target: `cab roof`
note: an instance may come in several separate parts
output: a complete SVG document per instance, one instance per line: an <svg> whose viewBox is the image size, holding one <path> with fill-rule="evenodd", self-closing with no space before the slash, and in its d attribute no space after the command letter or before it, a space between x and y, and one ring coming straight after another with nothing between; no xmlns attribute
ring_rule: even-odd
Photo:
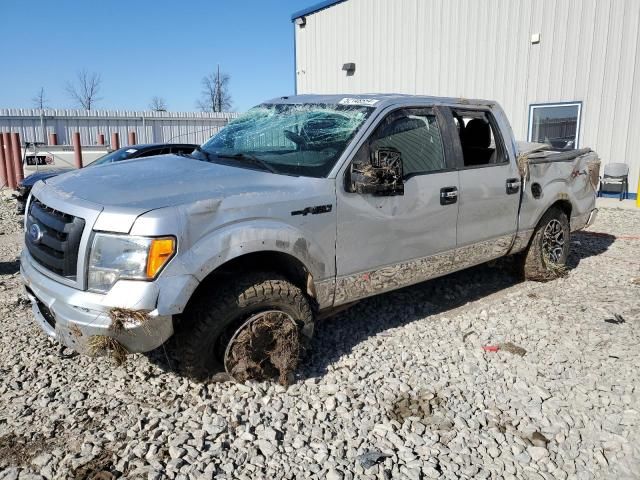
<svg viewBox="0 0 640 480"><path fill-rule="evenodd" d="M271 104L303 104L307 103L316 104L344 104L368 106L379 108L396 105L401 106L417 105L421 104L438 105L473 106L478 106L493 107L497 105L495 101L476 99L471 99L456 97L442 97L401 94L382 94L378 93L366 94L357 94L345 93L343 94L307 94L278 97L265 102Z"/></svg>

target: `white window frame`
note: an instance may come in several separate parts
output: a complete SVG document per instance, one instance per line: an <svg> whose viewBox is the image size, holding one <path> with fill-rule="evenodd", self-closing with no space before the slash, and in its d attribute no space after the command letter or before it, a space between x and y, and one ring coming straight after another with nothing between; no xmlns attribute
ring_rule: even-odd
<svg viewBox="0 0 640 480"><path fill-rule="evenodd" d="M577 116L576 133L575 149L578 149L580 143L582 103L581 101L572 101L570 102L542 103L534 104L529 104L529 112L528 133L527 137L529 142L532 142L533 126L533 114L535 109L540 108L544 108L568 106L578 106Z"/></svg>

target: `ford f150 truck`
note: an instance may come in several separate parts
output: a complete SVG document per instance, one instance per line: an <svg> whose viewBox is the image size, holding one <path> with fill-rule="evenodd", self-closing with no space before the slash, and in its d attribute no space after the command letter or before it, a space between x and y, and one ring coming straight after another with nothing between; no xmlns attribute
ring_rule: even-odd
<svg viewBox="0 0 640 480"><path fill-rule="evenodd" d="M595 216L595 194L600 162L592 150L555 151L542 144L517 144L501 107L493 101L396 95L304 95L278 98L259 105L231 123L190 155L170 155L74 171L36 184L27 205L21 271L37 322L49 336L80 352L92 354L147 352L169 341L185 371L202 377L222 366L235 378L280 377L291 371L314 330L315 319L336 308L373 295L414 284L504 256L516 254L527 279L550 280L564 269L570 246L570 232L589 226Z"/></svg>

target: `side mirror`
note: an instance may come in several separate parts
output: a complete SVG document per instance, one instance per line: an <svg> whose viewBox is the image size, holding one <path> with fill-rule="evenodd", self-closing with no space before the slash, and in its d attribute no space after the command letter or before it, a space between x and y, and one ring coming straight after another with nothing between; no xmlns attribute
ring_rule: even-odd
<svg viewBox="0 0 640 480"><path fill-rule="evenodd" d="M404 195L403 172L401 153L396 149L389 147L382 147L377 149L373 152L369 163L352 163L347 182L347 191L354 193L369 194L383 196L400 195Z"/></svg>

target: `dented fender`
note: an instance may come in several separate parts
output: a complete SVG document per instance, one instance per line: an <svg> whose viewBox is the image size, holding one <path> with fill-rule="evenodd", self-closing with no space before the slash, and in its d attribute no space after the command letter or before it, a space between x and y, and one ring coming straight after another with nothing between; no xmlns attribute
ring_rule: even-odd
<svg viewBox="0 0 640 480"><path fill-rule="evenodd" d="M182 313L199 284L209 275L227 262L251 253L262 252L278 252L292 256L302 264L311 275L312 286L317 293L319 304L326 305L332 302L335 269L334 252L327 250L300 229L281 221L269 219L252 219L222 226L206 233L191 244L192 238L178 239L179 251L156 281L158 285L159 296L157 308L163 315Z"/></svg>
<svg viewBox="0 0 640 480"><path fill-rule="evenodd" d="M220 266L229 261L250 253L270 251L283 253L293 256L303 264L312 275L314 279L321 280L326 278L332 274L332 263L333 252L328 252L321 246L308 237L305 233L291 225L277 220L254 220L232 224L214 231L200 239L194 246L181 257L190 272L194 272L194 276L201 281Z"/></svg>

